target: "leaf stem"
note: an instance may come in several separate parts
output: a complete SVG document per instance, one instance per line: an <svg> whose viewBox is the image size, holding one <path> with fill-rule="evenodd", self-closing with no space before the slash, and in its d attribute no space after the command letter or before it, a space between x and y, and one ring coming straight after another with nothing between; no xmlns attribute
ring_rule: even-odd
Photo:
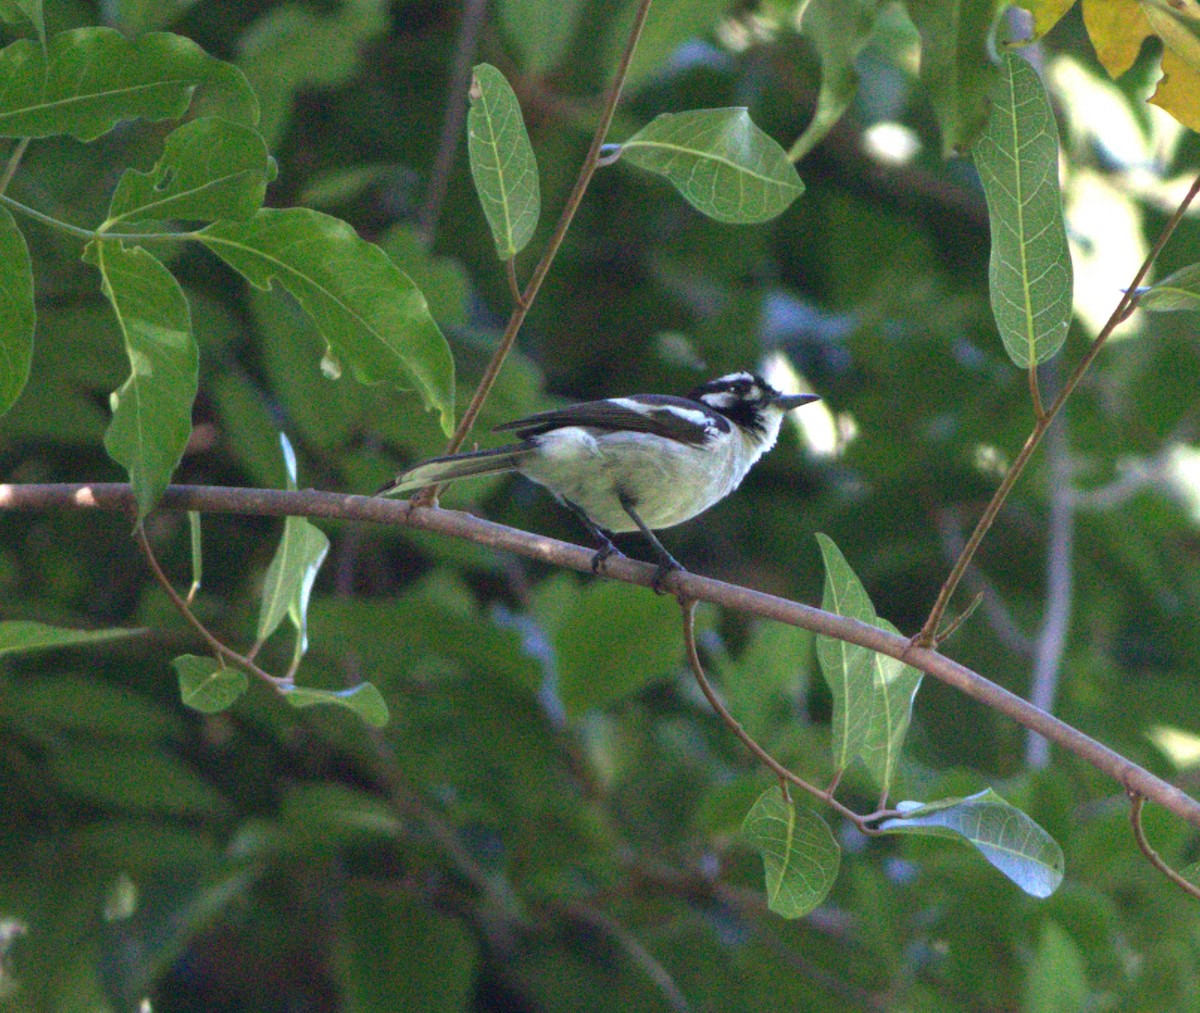
<svg viewBox="0 0 1200 1013"><path fill-rule="evenodd" d="M15 174L24 155L31 141L29 137L20 138L10 155L3 171L0 175L0 195L6 190Z"/></svg>
<svg viewBox="0 0 1200 1013"><path fill-rule="evenodd" d="M117 233L79 227L53 217L8 196L0 190L0 204L61 232L89 241L98 239L137 242L162 240L169 241L190 240L195 238L196 232Z"/></svg>
<svg viewBox="0 0 1200 1013"><path fill-rule="evenodd" d="M913 639L913 644L931 648L936 647L938 628L951 598L980 545L1048 428L1091 365L1116 327L1130 315L1139 297L1139 287L1179 224L1190 205L1200 191L1199 175L1164 226L1159 236L1110 316L1056 397L1043 414L1037 417L1033 428L1020 452L991 499L943 585L923 627Z"/></svg>
<svg viewBox="0 0 1200 1013"><path fill-rule="evenodd" d="M1041 419L1045 417L1045 412L1040 392L1037 363L1031 362L1028 368L1028 380L1035 419Z"/></svg>
<svg viewBox="0 0 1200 1013"><path fill-rule="evenodd" d="M277 690L291 685L290 680L273 676L257 666L253 661L229 648L207 629L192 611L185 600L180 596L163 571L145 533L144 525L140 524L134 530L134 537L149 565L156 582L161 586L173 604L192 628L196 631L222 663L228 663L262 680Z"/></svg>
<svg viewBox="0 0 1200 1013"><path fill-rule="evenodd" d="M1130 819L1132 831L1137 845L1152 866L1164 875L1183 891L1196 899L1200 899L1200 886L1190 881L1166 863L1148 841L1142 821L1142 813L1145 801L1145 797L1135 791L1127 791L1130 802Z"/></svg>
<svg viewBox="0 0 1200 1013"><path fill-rule="evenodd" d="M595 172L602 147L614 117L633 54L652 5L652 0L640 0L630 32L613 81L608 91L592 141L572 190L566 202L554 231L522 294L517 299L502 337L446 449L445 454L455 454L462 446L495 382L501 368L557 254ZM416 502L422 505L430 504L436 495L437 486L421 491Z"/></svg>
<svg viewBox="0 0 1200 1013"><path fill-rule="evenodd" d="M777 760L749 734L724 705L706 675L698 654L695 636L695 598L679 597L683 618L685 649L690 668L702 692L717 715L754 756L779 778L784 795L787 797L787 783L791 783L809 795L825 803L856 825L861 832L869 835L877 832L867 822L899 814L891 811L881 811L864 816L855 812L836 799L830 791L823 790L800 777Z"/></svg>

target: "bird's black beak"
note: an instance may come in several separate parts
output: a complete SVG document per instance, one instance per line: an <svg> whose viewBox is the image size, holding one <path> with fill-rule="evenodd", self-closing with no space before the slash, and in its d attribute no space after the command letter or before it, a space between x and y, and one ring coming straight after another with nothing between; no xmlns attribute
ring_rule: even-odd
<svg viewBox="0 0 1200 1013"><path fill-rule="evenodd" d="M817 395L803 394L790 395L780 394L771 398L772 403L783 411L788 411L820 399Z"/></svg>

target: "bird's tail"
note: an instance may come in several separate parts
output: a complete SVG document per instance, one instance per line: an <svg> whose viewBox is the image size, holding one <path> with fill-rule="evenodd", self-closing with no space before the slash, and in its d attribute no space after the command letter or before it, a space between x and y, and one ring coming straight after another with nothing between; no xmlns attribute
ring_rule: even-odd
<svg viewBox="0 0 1200 1013"><path fill-rule="evenodd" d="M430 459L398 475L394 481L381 489L377 495L397 495L467 477L501 473L517 470L531 451L529 447L521 445L510 445L498 448Z"/></svg>

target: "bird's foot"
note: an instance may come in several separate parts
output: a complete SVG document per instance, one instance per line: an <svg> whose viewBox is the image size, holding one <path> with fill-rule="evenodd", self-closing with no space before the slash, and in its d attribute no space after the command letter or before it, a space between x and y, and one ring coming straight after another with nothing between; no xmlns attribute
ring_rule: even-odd
<svg viewBox="0 0 1200 1013"><path fill-rule="evenodd" d="M606 541L601 548L597 550L593 556L591 564L591 569L594 575L599 575L606 560L613 556L620 558L624 558L624 554L610 541Z"/></svg>
<svg viewBox="0 0 1200 1013"><path fill-rule="evenodd" d="M686 569L669 554L665 554L665 558L660 560L656 569L654 577L651 585L656 594L662 595L671 592L666 582L669 575L675 572L686 573Z"/></svg>

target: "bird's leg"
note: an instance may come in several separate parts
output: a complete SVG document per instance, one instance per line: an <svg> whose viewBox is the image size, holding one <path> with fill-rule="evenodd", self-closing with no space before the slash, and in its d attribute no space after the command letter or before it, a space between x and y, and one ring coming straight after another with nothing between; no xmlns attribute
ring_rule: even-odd
<svg viewBox="0 0 1200 1013"><path fill-rule="evenodd" d="M569 500L562 499L563 503L575 514L590 534L601 545L593 557L591 567L593 574L599 574L601 566L609 557L615 555L622 558L623 553L616 547L603 530L599 528L581 508Z"/></svg>
<svg viewBox="0 0 1200 1013"><path fill-rule="evenodd" d="M658 565L652 586L656 593L663 594L668 590L663 583L668 573L674 571L685 571L684 567L670 554L636 512L633 500L624 493L619 493L619 500L623 508L650 544L658 561Z"/></svg>

